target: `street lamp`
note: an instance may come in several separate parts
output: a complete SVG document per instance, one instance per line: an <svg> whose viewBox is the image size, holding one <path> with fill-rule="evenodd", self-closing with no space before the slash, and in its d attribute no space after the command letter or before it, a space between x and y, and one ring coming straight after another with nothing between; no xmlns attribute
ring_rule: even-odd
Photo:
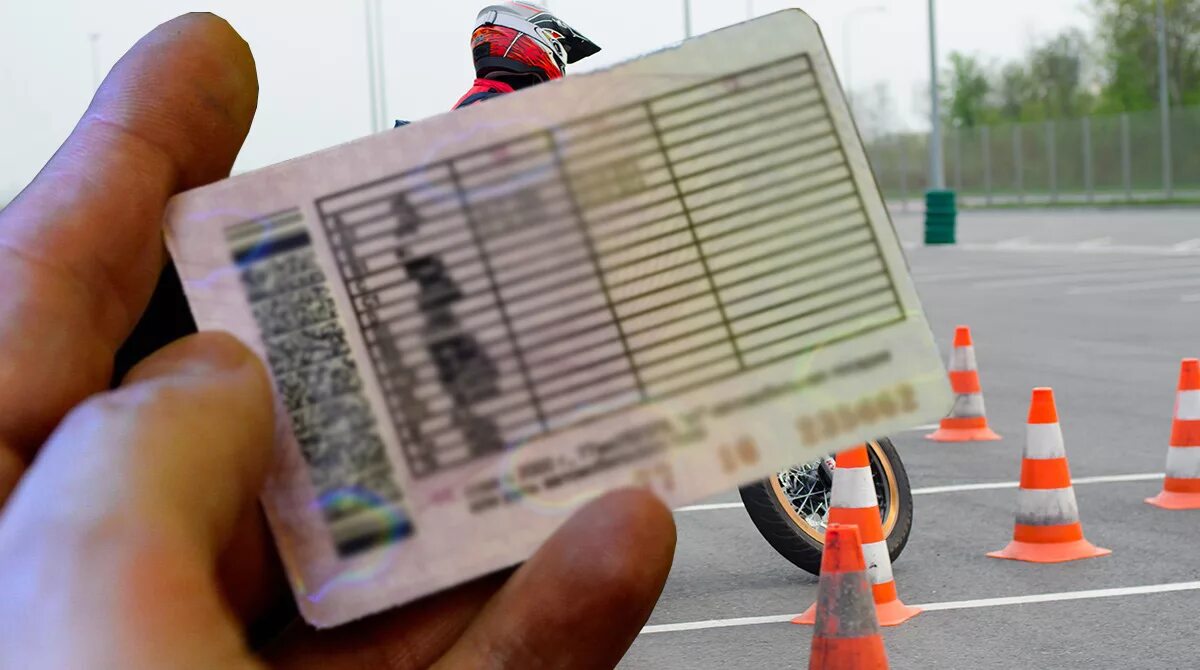
<svg viewBox="0 0 1200 670"><path fill-rule="evenodd" d="M845 74L845 85L851 108L853 108L854 89L851 74L851 58L852 52L850 46L851 29L854 18L872 13L880 13L888 11L885 6L878 5L854 8L843 21L843 66Z"/></svg>
<svg viewBox="0 0 1200 670"><path fill-rule="evenodd" d="M929 42L930 46L931 102L931 129L929 145L930 155L930 163L929 186L930 190L941 190L945 188L944 167L942 153L942 136L940 110L940 101L938 81L938 58L936 38L936 19L935 0L928 0Z"/></svg>
<svg viewBox="0 0 1200 670"><path fill-rule="evenodd" d="M693 36L691 0L684 0L683 5L683 14L685 38L690 38Z"/></svg>
<svg viewBox="0 0 1200 670"><path fill-rule="evenodd" d="M99 47L100 33L90 33L89 36L91 48L91 59L93 82L93 90L97 90L101 82L101 73L99 61Z"/></svg>
<svg viewBox="0 0 1200 670"><path fill-rule="evenodd" d="M383 35L381 23L382 8L380 0L364 0L366 27L366 38L370 104L371 110L371 132L380 132L386 128L386 95L383 50Z"/></svg>

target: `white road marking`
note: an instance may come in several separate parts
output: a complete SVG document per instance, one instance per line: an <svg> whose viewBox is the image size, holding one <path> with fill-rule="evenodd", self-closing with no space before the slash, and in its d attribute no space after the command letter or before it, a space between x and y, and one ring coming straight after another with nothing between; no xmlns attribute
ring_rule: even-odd
<svg viewBox="0 0 1200 670"><path fill-rule="evenodd" d="M969 268L939 269L924 272L914 269L913 276L918 282L937 281L955 279L970 279L984 281L1039 277L1049 274L1053 276L1063 276L1060 270L1064 267L1060 264L998 268L993 270L982 270L978 267ZM1144 258L1117 260L1101 258L1075 261L1069 267L1069 273L1078 272L1093 272L1119 270L1128 270L1132 273L1173 267L1186 269L1192 267L1193 257L1180 255L1178 265L1164 265L1165 260L1157 258Z"/></svg>
<svg viewBox="0 0 1200 670"><path fill-rule="evenodd" d="M997 482L939 486L916 488L912 491L913 495L923 495L971 491L1018 488L1019 481L1009 481L1005 482ZM1101 483L1116 483L1154 480L1163 478L1164 474L1160 473L1146 473L1072 478L1072 485L1083 485Z"/></svg>
<svg viewBox="0 0 1200 670"><path fill-rule="evenodd" d="M996 243L959 243L955 248L971 251L1041 252L1076 254L1142 254L1160 256L1185 256L1200 255L1200 248L1179 250L1172 246L1124 245L1082 246L1078 243L1071 244L1057 243L1021 243L1022 237Z"/></svg>
<svg viewBox="0 0 1200 670"><path fill-rule="evenodd" d="M743 503L739 502L733 502L731 503L725 503L703 504L694 505L677 508L673 511L677 513L703 511L718 510L740 508L744 507Z"/></svg>
<svg viewBox="0 0 1200 670"><path fill-rule="evenodd" d="M915 496L935 494L1019 488L1019 481L1004 481L913 488L911 493ZM1072 485L1082 485L1106 483L1119 483L1158 480L1164 478L1164 473L1145 473L1083 477L1072 478ZM694 505L676 508L675 512L687 512L721 510L743 508L743 504L739 502Z"/></svg>
<svg viewBox="0 0 1200 670"><path fill-rule="evenodd" d="M1091 239L1081 242L1076 245L1077 249L1090 250L1100 247L1104 247L1111 246L1113 239L1109 236Z"/></svg>
<svg viewBox="0 0 1200 670"><path fill-rule="evenodd" d="M1176 244L1171 247L1174 251L1184 252L1200 250L1200 238L1194 238Z"/></svg>
<svg viewBox="0 0 1200 670"><path fill-rule="evenodd" d="M1181 302L1185 302L1189 303L1194 302L1200 302L1200 294L1187 294L1180 297Z"/></svg>
<svg viewBox="0 0 1200 670"><path fill-rule="evenodd" d="M1192 256L1158 257L1139 257L1135 260L1115 260L1111 257L1095 257L1085 262L1072 261L1069 266L1061 263L1051 266L1031 265L1000 272L972 272L937 274L924 276L913 275L918 286L958 283L965 281L974 282L971 288L1001 288L1060 283L1069 283L1080 276L1114 282L1126 279L1138 279L1181 275L1193 269L1196 258Z"/></svg>
<svg viewBox="0 0 1200 670"><path fill-rule="evenodd" d="M1022 236L1020 237L1012 238L1001 241L995 244L997 249L1013 250L1026 249L1030 244L1030 239L1026 236Z"/></svg>
<svg viewBox="0 0 1200 670"><path fill-rule="evenodd" d="M915 606L928 612L961 610L1016 605L1082 600L1200 590L1200 580L1129 587L1123 587L994 598L919 604ZM790 622L797 614L786 614L709 620L674 624L664 624L645 626L641 634L667 633L728 627Z"/></svg>
<svg viewBox="0 0 1200 670"><path fill-rule="evenodd" d="M1184 279L1160 280L1137 282L1132 282L1095 286L1077 286L1067 289L1067 295L1083 295L1125 292L1131 292L1171 288L1190 287L1200 285L1200 276Z"/></svg>
<svg viewBox="0 0 1200 670"><path fill-rule="evenodd" d="M1194 266L1184 265L1168 267L1142 265L1132 271L1124 272L1114 272L1107 268L1103 271L1073 272L1063 272L1059 273L1041 272L1033 277L1027 272L1024 276L1016 278L1004 278L974 282L970 287L982 289L1022 287L1074 282L1094 279L1104 281L1125 281L1132 277L1140 279L1161 276L1176 276L1188 271L1195 271Z"/></svg>

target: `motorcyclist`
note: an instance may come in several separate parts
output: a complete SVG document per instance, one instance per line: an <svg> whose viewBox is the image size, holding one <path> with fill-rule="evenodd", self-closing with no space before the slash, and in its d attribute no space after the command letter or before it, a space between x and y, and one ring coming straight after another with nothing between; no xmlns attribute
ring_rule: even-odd
<svg viewBox="0 0 1200 670"><path fill-rule="evenodd" d="M601 48L544 8L528 2L507 2L486 7L478 14L471 42L477 78L472 88L456 103L456 109L499 95L560 78L565 74L566 66L598 52Z"/></svg>
<svg viewBox="0 0 1200 670"><path fill-rule="evenodd" d="M455 104L454 110L504 94L564 77L566 66L601 51L600 47L541 6L529 2L513 1L488 6L479 12L471 41L471 46L477 78L468 92ZM406 124L398 121L397 126Z"/></svg>

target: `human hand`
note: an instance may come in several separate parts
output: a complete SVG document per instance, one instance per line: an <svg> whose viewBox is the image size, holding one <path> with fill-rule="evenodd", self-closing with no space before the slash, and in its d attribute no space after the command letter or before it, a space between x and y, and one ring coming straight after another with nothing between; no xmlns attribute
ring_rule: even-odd
<svg viewBox="0 0 1200 670"><path fill-rule="evenodd" d="M255 500L270 457L273 421L269 383L257 358L230 336L202 333L178 341L139 363L115 390L107 391L115 352L144 311L164 261L159 227L170 195L226 176L248 131L257 102L256 74L249 48L226 23L211 15L190 15L165 23L138 43L114 68L75 131L28 188L0 216L0 668L151 667L417 668L422 667L610 667L618 661L647 619L669 570L676 535L670 512L648 492L614 492L580 511L516 572L482 579L410 606L327 632L293 624L256 658L243 631L287 595Z"/></svg>

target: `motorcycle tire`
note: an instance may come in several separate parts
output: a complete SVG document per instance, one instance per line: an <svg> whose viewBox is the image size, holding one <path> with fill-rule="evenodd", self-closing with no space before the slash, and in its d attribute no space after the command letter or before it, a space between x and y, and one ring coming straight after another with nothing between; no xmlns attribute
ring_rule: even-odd
<svg viewBox="0 0 1200 670"><path fill-rule="evenodd" d="M796 566L815 575L820 572L825 520L828 508L828 485L825 491L825 508L819 523L812 522L820 510L808 509L804 517L785 492L781 477L786 471L740 488L740 494L748 514L761 534L776 551ZM892 562L896 561L907 543L911 529L913 510L911 487L907 474L895 448L889 439L883 438L867 444L885 536ZM819 462L797 468L819 469Z"/></svg>

